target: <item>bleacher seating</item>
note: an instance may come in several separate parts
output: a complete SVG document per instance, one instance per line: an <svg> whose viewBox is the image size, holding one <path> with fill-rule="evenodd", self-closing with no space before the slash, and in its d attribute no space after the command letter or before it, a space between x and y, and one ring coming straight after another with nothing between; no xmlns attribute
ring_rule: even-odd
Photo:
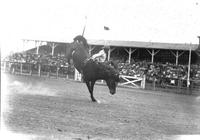
<svg viewBox="0 0 200 140"><path fill-rule="evenodd" d="M166 63L167 64L157 63L152 63L144 61L142 62L136 62L133 64L123 63L119 63L118 65L120 70L120 74L124 75L135 76L141 77L142 75L146 74L146 77L147 81L154 81L152 80L160 81L163 79L168 79L173 82L175 79L187 80L188 73L188 66L186 65L177 65ZM191 65L190 78L192 80L200 80L200 64L194 64L196 65Z"/></svg>

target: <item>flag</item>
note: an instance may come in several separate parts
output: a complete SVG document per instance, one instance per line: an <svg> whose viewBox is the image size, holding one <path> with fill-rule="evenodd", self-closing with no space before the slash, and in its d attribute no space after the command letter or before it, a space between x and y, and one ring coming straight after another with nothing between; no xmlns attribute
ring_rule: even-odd
<svg viewBox="0 0 200 140"><path fill-rule="evenodd" d="M109 27L105 26L104 25L104 30L110 30Z"/></svg>

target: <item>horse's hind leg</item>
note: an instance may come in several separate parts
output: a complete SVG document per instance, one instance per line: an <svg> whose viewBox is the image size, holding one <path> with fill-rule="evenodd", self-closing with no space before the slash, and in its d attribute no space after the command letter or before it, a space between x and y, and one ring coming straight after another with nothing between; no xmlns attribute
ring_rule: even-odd
<svg viewBox="0 0 200 140"><path fill-rule="evenodd" d="M91 99L93 102L97 102L98 101L94 98L93 94L93 90L95 82L93 81L89 82L91 81L87 81L86 84L90 93Z"/></svg>

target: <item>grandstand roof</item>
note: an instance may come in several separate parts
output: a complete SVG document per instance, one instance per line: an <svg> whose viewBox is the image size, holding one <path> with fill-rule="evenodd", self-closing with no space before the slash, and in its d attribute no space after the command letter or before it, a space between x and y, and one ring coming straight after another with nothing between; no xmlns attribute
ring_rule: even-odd
<svg viewBox="0 0 200 140"><path fill-rule="evenodd" d="M138 48L142 48L159 49L163 49L180 50L189 50L191 46L191 50L195 50L198 49L198 44L188 44L184 43L186 44L176 43L167 43L151 42L134 41L121 41L105 40L88 40L88 43L91 45L105 45L105 42L107 46L108 45L118 47L127 47Z"/></svg>
<svg viewBox="0 0 200 140"><path fill-rule="evenodd" d="M191 50L196 51L194 50L200 49L199 47L198 49L198 44L179 43L168 43L152 42L134 41L130 41L112 40L94 40L88 39L88 44L93 45L105 45L106 42L106 45L117 47L123 47L140 48L157 49L177 50L189 50L191 46ZM23 40L36 41L52 42L57 43L70 43L66 41L61 40L63 41L53 40L55 41L43 40L37 40L25 39Z"/></svg>

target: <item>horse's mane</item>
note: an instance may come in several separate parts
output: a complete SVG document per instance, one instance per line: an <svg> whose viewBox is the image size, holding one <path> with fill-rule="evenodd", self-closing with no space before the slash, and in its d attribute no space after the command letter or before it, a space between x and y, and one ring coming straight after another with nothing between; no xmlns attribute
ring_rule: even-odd
<svg viewBox="0 0 200 140"><path fill-rule="evenodd" d="M74 42L78 41L80 44L82 42L85 47L89 46L88 45L87 40L81 35L79 35L74 38Z"/></svg>

